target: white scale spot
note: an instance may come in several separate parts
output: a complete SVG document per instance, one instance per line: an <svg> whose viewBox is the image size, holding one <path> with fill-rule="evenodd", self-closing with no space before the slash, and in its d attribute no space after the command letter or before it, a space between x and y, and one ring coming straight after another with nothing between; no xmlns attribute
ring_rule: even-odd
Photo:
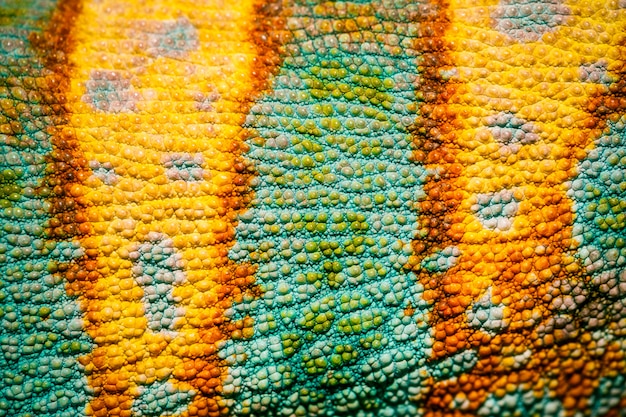
<svg viewBox="0 0 626 417"><path fill-rule="evenodd" d="M170 180L199 181L204 179L204 170L202 166L204 162L204 156L200 153L173 153L171 154L165 154L162 159L163 165L167 168L166 175Z"/></svg>
<svg viewBox="0 0 626 417"><path fill-rule="evenodd" d="M483 296L478 300L466 311L467 321L470 327L479 329L489 334L495 335L508 327L508 321L505 317L505 306L502 304L494 304L492 300L492 287L489 287Z"/></svg>
<svg viewBox="0 0 626 417"><path fill-rule="evenodd" d="M172 240L159 233L151 232L148 237L148 241L139 245L131 252L130 256L134 263L132 270L133 277L143 290L143 301L145 308L145 314L148 320L148 328L155 332L165 332L171 334L175 333L177 321L184 316L184 310L180 307L173 295L174 286L183 283L185 279L185 275L180 265L181 257L175 250Z"/></svg>
<svg viewBox="0 0 626 417"><path fill-rule="evenodd" d="M485 229L503 232L510 230L513 224L513 221L519 210L519 203L515 198L512 190L506 189L495 193L477 194L477 204L472 205L472 210L475 212L477 217Z"/></svg>
<svg viewBox="0 0 626 417"><path fill-rule="evenodd" d="M145 45L145 50L151 57L164 57L176 59L183 59L192 51L197 50L199 46L198 32L195 26L184 16L176 20L140 20L135 23L134 28L131 32L129 37L139 42L139 45Z"/></svg>
<svg viewBox="0 0 626 417"><path fill-rule="evenodd" d="M445 272L456 264L461 255L461 251L457 246L446 247L446 248L431 255L422 260L421 267L431 272Z"/></svg>
<svg viewBox="0 0 626 417"><path fill-rule="evenodd" d="M102 163L95 160L89 161L89 166L92 171L92 175L97 178L101 181L106 185L112 186L118 183L121 179L120 175L116 174L113 165L109 162Z"/></svg>
<svg viewBox="0 0 626 417"><path fill-rule="evenodd" d="M134 112L136 109L136 103L142 98L140 93L133 88L131 84L130 75L120 71L104 70L92 70L89 79L86 83L86 89L85 94L81 97L82 101L93 106L93 108L99 111L113 113L123 113Z"/></svg>
<svg viewBox="0 0 626 417"><path fill-rule="evenodd" d="M501 0L497 6L491 8L491 16L494 23L493 28L519 42L532 42L539 41L544 34L555 31L558 27L566 24L567 19L571 13L570 9L564 5L562 0Z"/></svg>

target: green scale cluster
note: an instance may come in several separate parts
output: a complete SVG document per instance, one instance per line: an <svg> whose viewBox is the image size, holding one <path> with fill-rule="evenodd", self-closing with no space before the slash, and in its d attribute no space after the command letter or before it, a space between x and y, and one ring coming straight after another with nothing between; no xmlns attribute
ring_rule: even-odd
<svg viewBox="0 0 626 417"><path fill-rule="evenodd" d="M576 215L572 234L578 243L577 256L587 272L587 301L578 312L578 318L583 326L591 332L596 348L593 353L598 356L606 354L608 346L617 342L621 347L621 355L626 354L626 331L623 326L626 321L626 115L615 122L608 122L607 130L594 142L594 147L579 165L577 177L568 184L568 195L573 201ZM617 375L603 378L590 401L590 407L593 411L593 415L602 415L619 403L621 395L614 395L619 392L623 393L625 376L621 373Z"/></svg>
<svg viewBox="0 0 626 417"><path fill-rule="evenodd" d="M47 160L53 149L49 128L58 121L60 107L51 101L54 92L44 90L45 78L52 75L29 41L34 34L42 31L56 6L55 1L0 1L0 416L47 416L72 417L83 413L88 400L89 390L79 358L91 349L91 344L84 332L81 312L76 299L68 296L63 278L57 273L58 266L80 255L79 245L69 242L55 242L48 238L46 230L50 227L51 203L46 199L53 193L45 181L51 167Z"/></svg>
<svg viewBox="0 0 626 417"><path fill-rule="evenodd" d="M247 211L240 216L236 244L229 253L234 261L256 265L255 283L261 295L246 295L227 312L232 320L254 319L252 337L225 342L220 353L230 368L224 386L233 415L302 416L390 416L415 415L432 376L447 377L472 365L473 352L466 352L431 370L427 363L432 343L428 321L428 305L422 298L422 289L415 276L405 270L416 233L417 215L415 203L422 199L426 170L412 161L414 149L408 127L414 122L419 101L414 92L418 61L410 36L417 29L408 17L418 7L403 4L378 10L373 6L336 2L333 14L325 15L317 8L296 7L286 23L293 34L282 68L273 80L272 90L252 107L246 124L254 133L246 156L258 173L252 183L255 197ZM359 16L372 18L373 24L356 35L339 30L326 34L322 28L330 26L349 28L349 21Z"/></svg>
<svg viewBox="0 0 626 417"><path fill-rule="evenodd" d="M582 246L579 251L579 257L589 273L596 276L605 275L617 278L621 273L623 282L626 264L626 116L614 123L609 122L608 132L596 140L595 146L580 164L578 177L570 182L568 196L575 202L576 219L573 234Z"/></svg>

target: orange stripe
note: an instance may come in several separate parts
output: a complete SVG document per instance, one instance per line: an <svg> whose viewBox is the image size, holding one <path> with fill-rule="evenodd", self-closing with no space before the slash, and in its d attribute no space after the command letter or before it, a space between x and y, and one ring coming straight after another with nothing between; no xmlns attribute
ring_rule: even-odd
<svg viewBox="0 0 626 417"><path fill-rule="evenodd" d="M579 33L591 24L603 25L608 32L619 33L624 25L600 12L610 4L593 3L594 12L583 18L580 6L565 4L572 12L565 24L527 43L497 31L493 24L498 1L450 1L449 5L437 2L439 19L423 30L430 35L418 40L424 51L421 83L416 90L425 96L420 119L416 124L417 159L433 174L424 188L427 198L420 206L420 238L413 243L417 256L410 261L425 289L425 298L433 303L431 322L434 337L433 360L438 360L471 348L478 352L478 365L458 380L436 382L427 409L449 409L452 398L462 402L470 395L468 413L476 410L492 391L501 396L513 385L538 386L542 374L555 371L562 376L548 387L561 398L567 410L582 409L597 384L602 360L571 356L581 345L575 340L560 347L552 334L542 335L539 324L545 325L556 315L551 306L555 284L588 280L574 256L575 242L572 234L573 206L564 183L576 175L576 167L604 128L608 117L624 112L624 106L604 85L576 79L580 67L608 60L608 69L620 71L623 61L605 58L626 56L622 45L609 42L594 44ZM496 137L493 122L497 118L519 119L535 129L537 135L515 144ZM472 321L474 305L488 304L503 314L495 328L481 327ZM455 264L437 274L418 266L446 250L459 252ZM499 217L500 223L488 224L480 207L496 206L495 196L516 213ZM571 382L565 368L582 369L591 361L597 366L580 381ZM582 93L575 94L574 83Z"/></svg>
<svg viewBox="0 0 626 417"><path fill-rule="evenodd" d="M233 242L236 216L249 199L247 185L249 170L240 158L246 134L242 127L250 103L266 85L268 74L278 62L277 47L279 39L262 37L261 33L278 34L282 23L275 7L250 0L225 9L214 2L178 1L120 2L111 0L85 5L74 32L77 45L70 59L74 71L68 100L72 113L71 122L88 170L64 186L76 203L76 218L80 218L80 241L87 254L67 275L73 289L81 297L86 313L86 328L96 345L85 366L95 394L87 413L98 416L131 416L140 404L141 393L157 381L166 382L178 390L195 394L183 415L214 416L223 414L227 407L220 396L222 378L226 368L216 355L217 343L229 337L235 337L247 331L244 323L225 324L223 313L252 282L252 270L244 266L236 266L226 257ZM169 274L175 282L160 284L162 294L153 294L161 276Z"/></svg>

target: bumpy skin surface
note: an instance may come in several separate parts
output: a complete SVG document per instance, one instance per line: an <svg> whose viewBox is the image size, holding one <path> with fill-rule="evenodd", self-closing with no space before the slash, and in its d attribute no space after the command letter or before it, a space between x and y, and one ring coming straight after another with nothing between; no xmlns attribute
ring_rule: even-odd
<svg viewBox="0 0 626 417"><path fill-rule="evenodd" d="M279 1L159 0L0 0L0 416L622 416L626 407L626 5L622 0Z"/></svg>

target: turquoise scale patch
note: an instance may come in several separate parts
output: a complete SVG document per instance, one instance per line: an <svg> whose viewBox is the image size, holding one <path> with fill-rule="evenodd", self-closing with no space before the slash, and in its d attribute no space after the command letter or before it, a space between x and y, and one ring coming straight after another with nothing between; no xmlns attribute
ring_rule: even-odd
<svg viewBox="0 0 626 417"><path fill-rule="evenodd" d="M620 399L624 394L624 388L626 385L626 376L622 375L615 375L617 376L603 378L591 397L589 405L592 417L599 417L607 414L612 409L619 405Z"/></svg>
<svg viewBox="0 0 626 417"><path fill-rule="evenodd" d="M583 305L578 315L583 326L591 332L596 347L593 353L598 356L606 353L609 345L617 343L622 347L621 352L626 355L626 333L623 324L626 320L626 136L626 116L615 122L609 122L604 134L595 141L594 147L579 165L577 177L569 183L568 196L574 201L575 217L573 234L578 244L577 255L587 274L587 288L589 300ZM618 381L623 381L625 375L618 375L614 378L604 378L591 400L592 415L601 415L619 402L620 395L615 396L615 389L608 387ZM625 396L622 383L621 397ZM607 390L606 399L602 393Z"/></svg>
<svg viewBox="0 0 626 417"><path fill-rule="evenodd" d="M565 417L565 410L561 401L557 398L551 395L547 389L537 392L532 390L516 389L515 391L507 393L501 397L491 394L487 399L482 407L478 409L477 414L481 417L531 417L535 416L550 417ZM455 404L458 408L463 409L465 397L455 397ZM541 401L537 400L541 397Z"/></svg>
<svg viewBox="0 0 626 417"><path fill-rule="evenodd" d="M626 262L626 152L626 117L615 123L609 123L609 132L596 140L595 147L579 165L579 174L569 185L568 195L575 203L576 218L573 233L579 244L579 256L588 273L596 277L602 277L613 279L624 273Z"/></svg>
<svg viewBox="0 0 626 417"><path fill-rule="evenodd" d="M0 416L39 416L72 417L83 414L90 394L79 358L91 349L91 343L83 328L82 314L76 299L67 295L63 278L57 272L57 266L81 255L82 251L76 242L53 242L46 236L51 206L45 199L50 193L43 186L47 168L46 157L52 150L51 138L46 129L58 115L42 97L33 81L47 71L28 41L33 31L41 31L56 6L54 1L19 2L0 2L2 18L0 25L0 99L2 103L0 143L0 393Z"/></svg>
<svg viewBox="0 0 626 417"><path fill-rule="evenodd" d="M258 171L252 187L256 195L248 211L241 215L236 242L229 255L235 261L257 265L256 282L261 296L247 296L228 312L235 321L249 316L255 321L252 338L228 341L219 353L230 367L223 391L231 398L233 415L277 416L302 415L416 416L431 374L426 364L432 342L427 315L429 309L415 276L404 270L416 232L417 218L415 203L422 198L426 170L410 161L414 149L408 128L416 117L416 54L407 35L413 25L400 20L392 29L404 51L393 55L384 40L392 39L381 23L375 36L380 40L356 45L345 34L296 36L284 49L292 51L273 80L273 91L258 101L248 115L247 124L255 133L246 156ZM289 27L303 25L304 16L290 18ZM309 24L313 27L324 18L312 15ZM379 20L390 22L390 15L378 15Z"/></svg>

